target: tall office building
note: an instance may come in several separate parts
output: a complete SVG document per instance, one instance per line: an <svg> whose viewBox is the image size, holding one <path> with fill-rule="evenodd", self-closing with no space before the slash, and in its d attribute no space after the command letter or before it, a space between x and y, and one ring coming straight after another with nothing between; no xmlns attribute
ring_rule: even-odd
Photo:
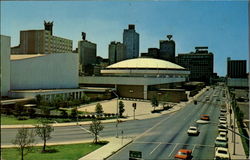
<svg viewBox="0 0 250 160"><path fill-rule="evenodd" d="M80 70L85 73L89 72L89 74L91 74L93 69L94 68L89 66L93 66L96 62L96 55L97 47L95 43L90 42L86 40L86 33L82 32L82 40L80 41L78 41L78 48L79 58Z"/></svg>
<svg viewBox="0 0 250 160"><path fill-rule="evenodd" d="M20 44L17 46L11 48L11 54L41 54L60 53L71 53L72 51L72 40L67 39L55 36L52 35L53 22L45 22L44 20L44 30L30 30L20 31Z"/></svg>
<svg viewBox="0 0 250 160"><path fill-rule="evenodd" d="M208 83L210 83L210 79L213 77L213 73L214 63L213 53L209 52L208 51L208 47L195 47L196 51L194 52L189 53L185 54L178 54L178 56L176 58L176 63L183 67L184 67L190 71L191 71L189 78L192 81L200 81Z"/></svg>
<svg viewBox="0 0 250 160"><path fill-rule="evenodd" d="M229 56L227 59L227 77L232 78L245 78L247 77L246 68L246 60L231 60L231 59Z"/></svg>
<svg viewBox="0 0 250 160"><path fill-rule="evenodd" d="M171 40L172 36L173 35L167 35L168 40L160 40L159 43L160 48L159 51L159 58L165 60L172 62L175 62L175 41Z"/></svg>
<svg viewBox="0 0 250 160"><path fill-rule="evenodd" d="M135 25L131 24L129 24L128 27L128 29L124 29L123 36L123 43L126 47L126 57L124 58L129 59L140 57L139 56L139 35L135 30Z"/></svg>
<svg viewBox="0 0 250 160"><path fill-rule="evenodd" d="M111 64L124 60L126 56L126 46L123 44L119 42L112 41L109 45L109 58L110 64Z"/></svg>

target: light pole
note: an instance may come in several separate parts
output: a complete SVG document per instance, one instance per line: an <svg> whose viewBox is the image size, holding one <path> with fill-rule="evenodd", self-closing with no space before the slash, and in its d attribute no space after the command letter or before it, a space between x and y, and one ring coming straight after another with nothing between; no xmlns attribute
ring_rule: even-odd
<svg viewBox="0 0 250 160"><path fill-rule="evenodd" d="M118 138L118 101L119 97L116 93L116 92L112 90L112 91L117 98L117 109L116 122L116 129L117 133L116 134L116 138Z"/></svg>

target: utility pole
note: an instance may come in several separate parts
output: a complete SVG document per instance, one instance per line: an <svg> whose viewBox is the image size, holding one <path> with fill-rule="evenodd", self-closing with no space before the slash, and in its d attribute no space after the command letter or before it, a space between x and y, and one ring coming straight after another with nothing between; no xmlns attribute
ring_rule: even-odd
<svg viewBox="0 0 250 160"><path fill-rule="evenodd" d="M132 106L134 109L133 108L134 116L134 121L135 119L135 113L136 107L136 103L133 103Z"/></svg>
<svg viewBox="0 0 250 160"><path fill-rule="evenodd" d="M115 91L112 91L117 98L117 108L116 121L116 138L118 138L118 121L119 123L118 116L118 103L119 97Z"/></svg>

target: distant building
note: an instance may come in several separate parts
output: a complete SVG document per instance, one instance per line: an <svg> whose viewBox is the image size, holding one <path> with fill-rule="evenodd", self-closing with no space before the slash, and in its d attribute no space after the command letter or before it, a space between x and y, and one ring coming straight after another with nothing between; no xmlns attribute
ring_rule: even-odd
<svg viewBox="0 0 250 160"><path fill-rule="evenodd" d="M93 72L93 66L96 62L96 55L97 47L95 43L90 42L86 40L86 33L82 32L82 40L78 42L78 47L79 59L80 69L83 73L92 74Z"/></svg>
<svg viewBox="0 0 250 160"><path fill-rule="evenodd" d="M8 96L8 92L10 89L10 37L8 36L1 35L0 43L1 45L0 59L1 63L0 72L1 77L0 82L1 82L0 84L1 88L0 93L1 91L1 97L6 96Z"/></svg>
<svg viewBox="0 0 250 160"><path fill-rule="evenodd" d="M126 46L123 44L122 43L113 41L113 43L112 41L109 45L109 56L110 64L112 64L120 61L125 60L126 56Z"/></svg>
<svg viewBox="0 0 250 160"><path fill-rule="evenodd" d="M165 60L172 62L175 62L175 41L171 40L172 36L173 35L167 35L168 40L160 40L159 44L160 44L159 54L159 58Z"/></svg>
<svg viewBox="0 0 250 160"><path fill-rule="evenodd" d="M230 87L242 88L243 87L249 87L248 80L248 76L246 71L247 67L247 61L245 60L231 60L231 59L229 56L227 59L227 85Z"/></svg>
<svg viewBox="0 0 250 160"><path fill-rule="evenodd" d="M139 35L135 30L135 25L131 24L129 24L128 29L124 29L123 36L123 44L126 45L126 59L138 58L139 56Z"/></svg>
<svg viewBox="0 0 250 160"><path fill-rule="evenodd" d="M190 76L189 76L191 81L200 81L208 83L210 83L210 79L213 77L213 73L214 63L213 53L207 51L208 47L195 47L196 51L194 52L189 53L185 54L178 54L178 56L176 58L176 63L186 68L191 72Z"/></svg>
<svg viewBox="0 0 250 160"><path fill-rule="evenodd" d="M246 66L246 60L231 60L230 56L229 58L228 56L227 63L227 77L234 78L245 78L247 77Z"/></svg>
<svg viewBox="0 0 250 160"><path fill-rule="evenodd" d="M53 22L44 22L44 25L45 29L43 30L30 30L20 31L20 43L18 46L14 47L11 48L11 54L41 54L60 53L71 53L72 51L72 40L67 39L59 37L53 36L52 33Z"/></svg>
<svg viewBox="0 0 250 160"><path fill-rule="evenodd" d="M159 49L157 48L148 48L148 52L146 53L141 53L141 57L148 58L154 58L159 59Z"/></svg>

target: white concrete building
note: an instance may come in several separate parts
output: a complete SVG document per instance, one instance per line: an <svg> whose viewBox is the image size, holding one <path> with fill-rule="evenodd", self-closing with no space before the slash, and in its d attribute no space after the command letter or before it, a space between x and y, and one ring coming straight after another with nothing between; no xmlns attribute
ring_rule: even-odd
<svg viewBox="0 0 250 160"><path fill-rule="evenodd" d="M149 91L153 88L159 88L164 85L165 86L172 86L170 85L187 81L190 71L189 71L182 67L173 63L164 60L149 58L136 58L122 61L111 65L100 71L102 75L97 77L89 76L80 77L79 81L80 85L87 86L91 86L95 85L115 87L118 93L123 96L130 97L134 97L139 98L148 99Z"/></svg>
<svg viewBox="0 0 250 160"><path fill-rule="evenodd" d="M11 90L20 90L49 89L53 89L78 88L78 54L61 54L63 53L58 54L54 54L47 54L25 55L11 55L11 77L10 82L11 86Z"/></svg>
<svg viewBox="0 0 250 160"><path fill-rule="evenodd" d="M10 89L10 37L8 36L1 35L1 43L0 41L1 47L0 59L1 61L1 69L0 67L1 82L0 87L1 85L1 97L4 96L8 96L8 92Z"/></svg>

